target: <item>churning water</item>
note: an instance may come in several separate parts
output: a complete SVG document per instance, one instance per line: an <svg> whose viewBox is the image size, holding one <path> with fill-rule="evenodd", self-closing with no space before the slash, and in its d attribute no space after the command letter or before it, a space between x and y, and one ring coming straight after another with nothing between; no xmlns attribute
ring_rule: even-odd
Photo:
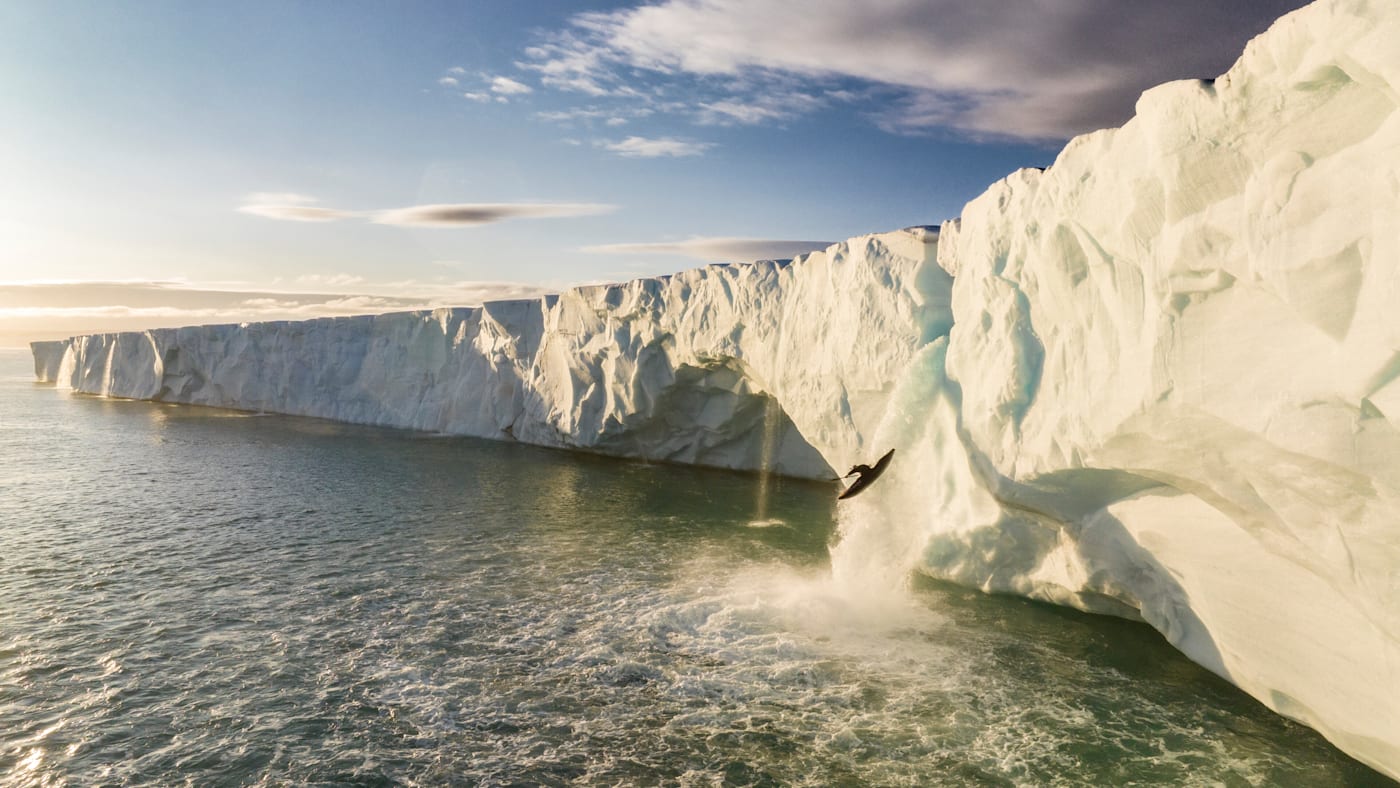
<svg viewBox="0 0 1400 788"><path fill-rule="evenodd" d="M759 504L759 480L738 474L617 461L497 443L73 395L31 383L27 354L0 355L0 779L7 784L832 785L1381 784L1379 776L1180 657L1147 627L924 582L896 598L842 591L827 578L835 511L828 487L770 479Z"/></svg>

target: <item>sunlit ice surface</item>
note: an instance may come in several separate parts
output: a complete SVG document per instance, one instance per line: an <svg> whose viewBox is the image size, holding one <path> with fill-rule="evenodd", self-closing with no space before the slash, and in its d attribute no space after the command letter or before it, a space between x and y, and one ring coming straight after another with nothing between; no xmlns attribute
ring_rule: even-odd
<svg viewBox="0 0 1400 788"><path fill-rule="evenodd" d="M831 575L829 551L855 509L838 509L829 485L567 454L515 445L337 425L321 421L92 398L32 384L26 354L0 356L0 776L14 785L223 783L590 784L1381 784L1383 779L1181 657L1145 626L870 570Z"/></svg>

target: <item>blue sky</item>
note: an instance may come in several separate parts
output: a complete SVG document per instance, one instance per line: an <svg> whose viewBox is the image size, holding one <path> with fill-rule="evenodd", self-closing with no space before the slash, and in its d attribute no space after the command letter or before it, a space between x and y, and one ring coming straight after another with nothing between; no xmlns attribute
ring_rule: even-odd
<svg viewBox="0 0 1400 788"><path fill-rule="evenodd" d="M1217 75L1233 62L1246 40L1299 2L1065 0L1058 3L975 4L950 0L566 2L101 2L14 0L0 10L0 345L84 331L401 309L529 294L573 284L670 272L710 261L776 256L854 235L947 219L992 182L1019 167L1048 165L1068 135L1126 121L1138 91L1168 79Z"/></svg>

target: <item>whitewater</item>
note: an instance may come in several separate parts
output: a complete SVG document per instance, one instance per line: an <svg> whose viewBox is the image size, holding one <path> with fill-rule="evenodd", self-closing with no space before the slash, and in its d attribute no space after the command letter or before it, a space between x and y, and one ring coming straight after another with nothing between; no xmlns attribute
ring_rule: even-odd
<svg viewBox="0 0 1400 788"><path fill-rule="evenodd" d="M1147 622L1188 657L1385 774L1400 776L1400 318L1400 47L1400 9L1391 3L1323 0L1280 19L1219 79L1170 83L1144 93L1127 125L1073 139L1048 169L1014 172L944 224L859 237L792 261L710 267L623 284L579 288L541 299L383 316L187 328L79 337L33 346L36 377L80 392L332 419L817 479L897 448L896 460L878 486L844 508L831 568L838 582L897 588L910 573Z"/></svg>

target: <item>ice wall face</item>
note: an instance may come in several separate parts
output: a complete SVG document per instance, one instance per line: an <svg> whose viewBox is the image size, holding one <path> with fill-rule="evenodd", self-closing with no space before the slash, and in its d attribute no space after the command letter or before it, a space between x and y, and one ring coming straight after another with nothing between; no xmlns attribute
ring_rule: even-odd
<svg viewBox="0 0 1400 788"><path fill-rule="evenodd" d="M862 524L849 532L850 544L895 540L919 553L922 570L960 582L1107 612L1136 612L1188 654L1269 705L1318 729L1341 748L1395 776L1400 771L1400 306L1400 4L1339 0L1318 3L1286 17L1253 43L1231 71L1214 82L1175 82L1145 93L1130 124L1073 140L1047 171L1018 171L972 202L941 234L939 260L952 273L955 326L919 374L927 393L893 405L932 429L908 436L903 458L921 453L920 468L939 470L938 490L914 484L862 502L872 523L902 523L876 537ZM838 554L838 567L861 556Z"/></svg>
<svg viewBox="0 0 1400 788"><path fill-rule="evenodd" d="M60 376L60 370L65 356L70 345L70 341L44 341L31 343L31 348L34 361L35 379L40 382L57 382Z"/></svg>
<svg viewBox="0 0 1400 788"><path fill-rule="evenodd" d="M949 331L951 278L935 263L935 233L922 228L854 239L792 262L710 267L620 285L585 287L541 299L487 304L482 307L306 321L205 326L77 337L64 343L35 343L36 374L81 392L113 396L322 417L344 421L506 439L627 456L829 479L832 466L855 462L870 451L866 443L895 379L927 338Z"/></svg>

